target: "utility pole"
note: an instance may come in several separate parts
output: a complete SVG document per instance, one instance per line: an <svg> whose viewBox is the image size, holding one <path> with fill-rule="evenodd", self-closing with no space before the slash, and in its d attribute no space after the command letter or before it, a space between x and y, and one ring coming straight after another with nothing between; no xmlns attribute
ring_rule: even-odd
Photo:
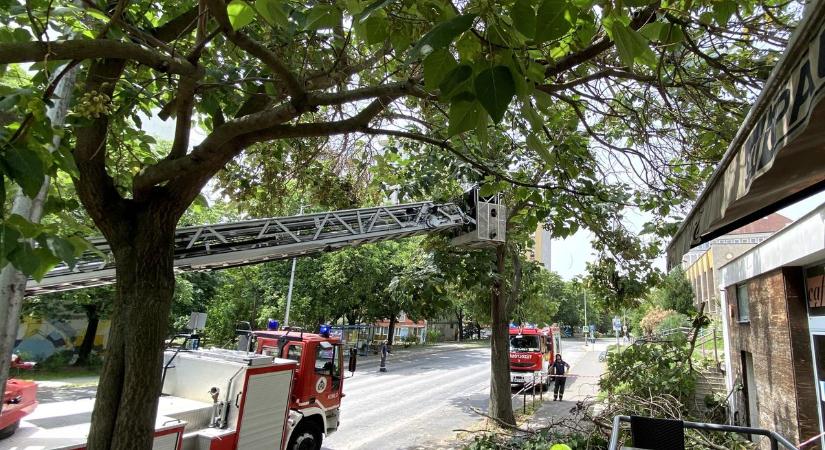
<svg viewBox="0 0 825 450"><path fill-rule="evenodd" d="M586 289L583 289L584 307L584 328L588 330L585 334L585 348L587 345L588 336L589 330L589 325L587 319L587 308L586 293Z"/></svg>
<svg viewBox="0 0 825 450"><path fill-rule="evenodd" d="M287 299L285 315L284 322L284 327L289 326L289 316L291 304L291 300L296 269L296 265L297 257L293 257L292 261L291 274L289 283ZM304 210L304 205L300 205L299 215L302 215Z"/></svg>
<svg viewBox="0 0 825 450"><path fill-rule="evenodd" d="M28 277L9 263L0 272L0 392L4 392L9 372L22 304ZM46 114L53 128L60 128L64 125L78 69L75 67L68 70L58 83L54 93L55 97L51 106L47 109ZM16 214L33 223L39 223L43 213L43 209L51 181L47 175L43 180L40 190L34 198L29 198L20 190L16 193L13 203L11 214ZM60 145L62 134L56 134L48 150L53 153Z"/></svg>

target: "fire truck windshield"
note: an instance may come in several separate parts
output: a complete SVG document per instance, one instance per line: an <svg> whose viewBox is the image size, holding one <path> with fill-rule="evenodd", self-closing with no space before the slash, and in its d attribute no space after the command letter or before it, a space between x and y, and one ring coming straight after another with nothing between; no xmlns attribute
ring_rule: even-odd
<svg viewBox="0 0 825 450"><path fill-rule="evenodd" d="M523 335L519 336L510 336L510 352L536 352L540 351L539 344L539 336L533 335Z"/></svg>

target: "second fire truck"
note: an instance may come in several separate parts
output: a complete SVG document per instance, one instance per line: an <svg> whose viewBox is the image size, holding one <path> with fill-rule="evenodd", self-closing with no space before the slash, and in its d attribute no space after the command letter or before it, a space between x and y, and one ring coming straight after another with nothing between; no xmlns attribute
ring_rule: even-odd
<svg viewBox="0 0 825 450"><path fill-rule="evenodd" d="M539 329L533 326L521 326L511 325L509 329L509 339L510 381L512 385L523 385L531 383L545 384L549 374L549 368L559 347L558 336L558 328L550 327Z"/></svg>

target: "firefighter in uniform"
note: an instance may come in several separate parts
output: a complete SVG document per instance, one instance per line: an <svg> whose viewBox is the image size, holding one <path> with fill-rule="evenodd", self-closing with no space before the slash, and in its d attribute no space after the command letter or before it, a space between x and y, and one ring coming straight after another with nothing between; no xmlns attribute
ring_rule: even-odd
<svg viewBox="0 0 825 450"><path fill-rule="evenodd" d="M564 393L566 378L565 373L569 370L570 366L567 362L563 361L561 354L556 354L555 360L552 366L552 372L555 377L554 390L554 401L561 401Z"/></svg>

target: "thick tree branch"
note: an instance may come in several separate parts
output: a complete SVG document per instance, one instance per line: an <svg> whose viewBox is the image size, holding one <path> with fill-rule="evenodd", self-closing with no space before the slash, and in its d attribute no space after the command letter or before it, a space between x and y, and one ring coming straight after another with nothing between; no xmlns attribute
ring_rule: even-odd
<svg viewBox="0 0 825 450"><path fill-rule="evenodd" d="M310 94L307 100L307 104L311 106L332 105L339 105L356 101L385 96L398 97L408 95L418 96L418 97L427 95L420 87L415 79L410 80L342 91L335 93L326 93Z"/></svg>
<svg viewBox="0 0 825 450"><path fill-rule="evenodd" d="M157 39L166 43L171 42L188 33L195 27L199 13L198 7L196 6L189 9L185 12L150 31L150 34Z"/></svg>
<svg viewBox="0 0 825 450"><path fill-rule="evenodd" d="M212 14L229 40L248 53L261 61L281 79L285 83L287 91L292 98L294 102L302 102L306 94L301 84L297 78L280 58L256 40L250 38L245 34L232 28L227 14L226 3L222 0L206 0Z"/></svg>
<svg viewBox="0 0 825 450"><path fill-rule="evenodd" d="M109 116L103 115L86 126L78 126L75 132L76 140L73 154L80 175L74 181L79 198L104 235L110 239L119 231L112 224L118 220L111 220L123 213L123 201L118 193L113 180L106 171L106 141L109 123ZM115 85L111 80L117 80L121 76L126 64L124 60L103 59L94 61L91 65L85 85L86 91L96 90L111 96Z"/></svg>
<svg viewBox="0 0 825 450"><path fill-rule="evenodd" d="M603 35L588 47L577 52L571 53L555 62L547 65L545 71L545 76L550 78L560 74L580 64L590 60L612 47L614 43L607 35ZM649 5L637 13L631 21L630 26L632 29L637 30L654 18L659 6L658 1Z"/></svg>
<svg viewBox="0 0 825 450"><path fill-rule="evenodd" d="M38 42L6 43L0 44L0 64L31 62L38 62L46 60L82 60L114 57L120 60L132 60L150 67L160 72L187 75L197 74L200 69L184 59L170 57L147 49L132 43L101 39L102 40L67 40L44 43Z"/></svg>

